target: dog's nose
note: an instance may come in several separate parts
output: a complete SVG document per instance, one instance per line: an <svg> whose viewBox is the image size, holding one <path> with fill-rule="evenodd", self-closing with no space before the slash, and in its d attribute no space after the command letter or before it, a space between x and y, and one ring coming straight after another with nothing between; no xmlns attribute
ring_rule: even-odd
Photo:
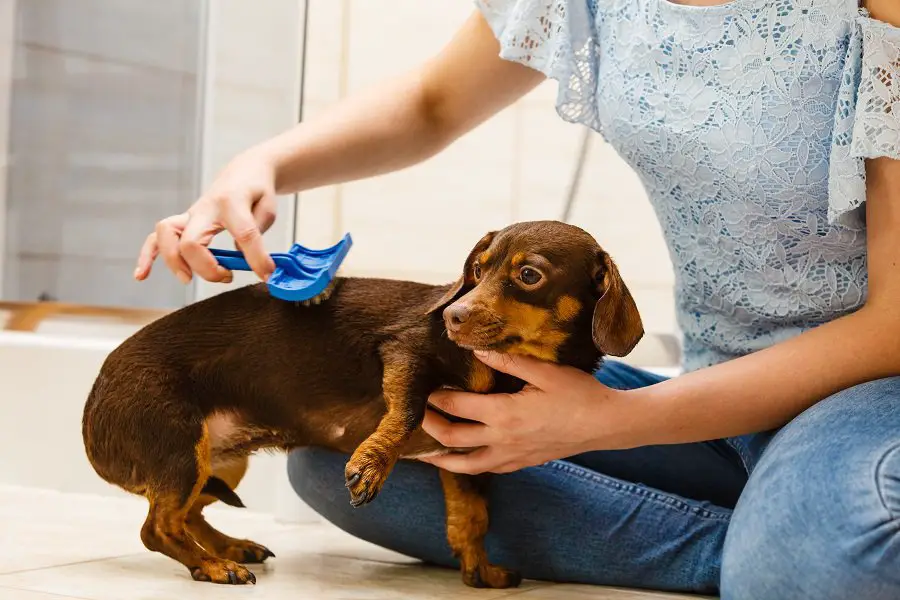
<svg viewBox="0 0 900 600"><path fill-rule="evenodd" d="M445 321L448 327L452 330L457 330L469 319L471 312L468 306L457 304L452 304L445 309L444 314Z"/></svg>

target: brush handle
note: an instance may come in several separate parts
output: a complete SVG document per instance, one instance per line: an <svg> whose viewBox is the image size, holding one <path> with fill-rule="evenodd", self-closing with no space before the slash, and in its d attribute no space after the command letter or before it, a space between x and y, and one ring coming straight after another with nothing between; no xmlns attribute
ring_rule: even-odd
<svg viewBox="0 0 900 600"><path fill-rule="evenodd" d="M236 271L251 271L252 269L242 253L236 250L214 249L210 249L210 251L216 259L219 265L229 270Z"/></svg>

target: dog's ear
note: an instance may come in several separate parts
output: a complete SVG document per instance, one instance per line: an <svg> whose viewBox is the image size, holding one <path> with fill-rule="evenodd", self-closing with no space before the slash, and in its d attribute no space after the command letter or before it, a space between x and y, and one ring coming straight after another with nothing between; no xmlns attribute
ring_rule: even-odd
<svg viewBox="0 0 900 600"><path fill-rule="evenodd" d="M475 246L470 252L465 262L463 271L460 277L441 298L429 307L426 314L430 314L443 309L469 291L475 286L475 282L473 272L473 265L477 257L489 247L497 232L493 231L487 233Z"/></svg>
<svg viewBox="0 0 900 600"><path fill-rule="evenodd" d="M602 353L618 357L626 356L637 344L643 336L644 332L642 321L638 309L615 264L608 254L600 250L597 254L597 265L594 272L594 281L600 297L595 305L592 322L592 334L595 345Z"/></svg>

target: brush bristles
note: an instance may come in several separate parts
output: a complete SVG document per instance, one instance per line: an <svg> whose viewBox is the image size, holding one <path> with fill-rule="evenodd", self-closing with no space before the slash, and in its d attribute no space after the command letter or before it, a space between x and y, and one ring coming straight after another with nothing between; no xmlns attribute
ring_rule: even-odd
<svg viewBox="0 0 900 600"><path fill-rule="evenodd" d="M310 306L316 306L328 300L333 293L336 287L337 279L331 281L325 289L319 294L309 299L303 301L299 301L298 305L307 307Z"/></svg>

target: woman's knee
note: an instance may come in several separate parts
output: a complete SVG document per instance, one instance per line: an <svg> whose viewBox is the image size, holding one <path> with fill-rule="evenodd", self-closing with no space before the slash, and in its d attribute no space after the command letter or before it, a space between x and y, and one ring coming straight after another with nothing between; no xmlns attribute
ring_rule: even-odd
<svg viewBox="0 0 900 600"><path fill-rule="evenodd" d="M858 597L874 600L900 597L900 462L900 379L885 379L852 388L821 402L785 427L773 440L751 477L736 508L727 535L723 559L722 600L785 598L823 600Z"/></svg>
<svg viewBox="0 0 900 600"><path fill-rule="evenodd" d="M439 564L455 564L446 540L443 497L436 468L406 460L399 462L376 500L360 508L352 507L344 482L344 469L348 456L319 448L305 448L291 453L288 462L288 475L293 488L300 498L325 519L354 536L383 547L411 556Z"/></svg>
<svg viewBox="0 0 900 600"><path fill-rule="evenodd" d="M303 501L325 519L339 525L346 521L350 524L352 511L343 484L336 485L338 476L342 477L345 463L348 456L318 448L305 448L291 453L288 458L288 476L293 489Z"/></svg>

